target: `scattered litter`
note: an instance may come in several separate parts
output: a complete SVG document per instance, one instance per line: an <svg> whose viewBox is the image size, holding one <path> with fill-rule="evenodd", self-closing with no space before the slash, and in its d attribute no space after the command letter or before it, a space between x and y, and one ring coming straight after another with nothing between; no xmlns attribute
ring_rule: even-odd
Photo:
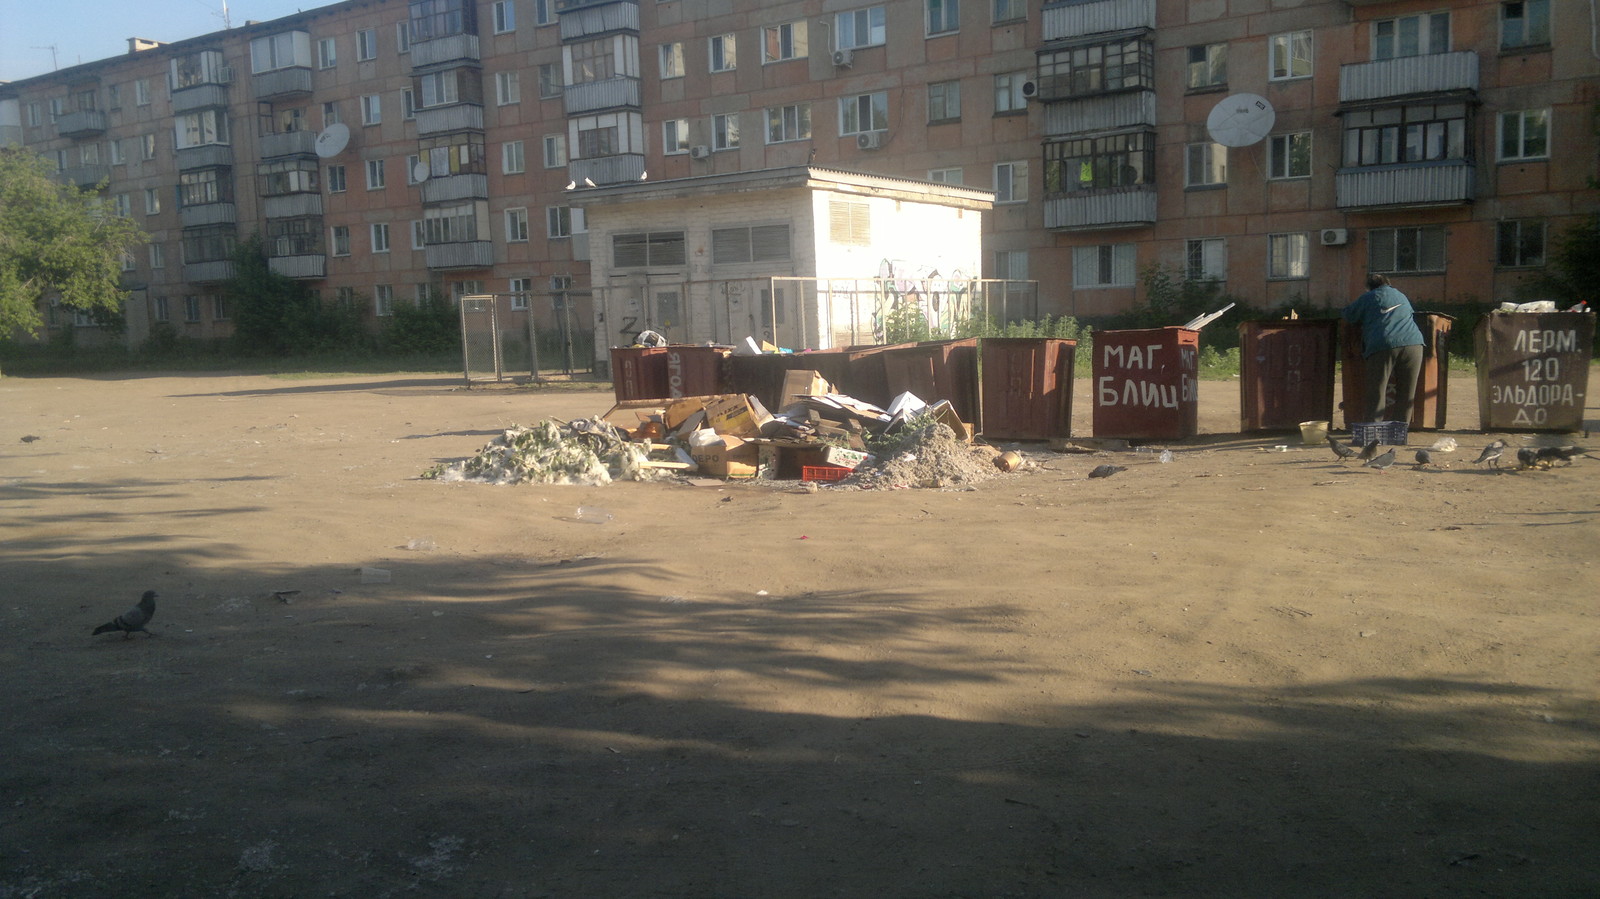
<svg viewBox="0 0 1600 899"><path fill-rule="evenodd" d="M360 578L362 584L383 584L391 582L391 571L388 569L369 567L364 567L360 569Z"/></svg>
<svg viewBox="0 0 1600 899"><path fill-rule="evenodd" d="M602 525L610 521L614 518L613 514L604 508L593 506L579 506L570 520L581 523Z"/></svg>
<svg viewBox="0 0 1600 899"><path fill-rule="evenodd" d="M429 552L433 551L437 549L437 544L433 540L425 538L411 538L407 543L405 548L412 551Z"/></svg>
<svg viewBox="0 0 1600 899"><path fill-rule="evenodd" d="M1458 447L1456 439L1452 437L1445 436L1440 438L1433 443L1429 448L1432 452L1454 452Z"/></svg>

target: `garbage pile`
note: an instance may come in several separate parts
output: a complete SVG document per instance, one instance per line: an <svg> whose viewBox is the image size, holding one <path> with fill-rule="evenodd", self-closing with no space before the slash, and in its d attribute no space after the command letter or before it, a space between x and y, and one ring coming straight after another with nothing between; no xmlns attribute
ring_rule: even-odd
<svg viewBox="0 0 1600 899"><path fill-rule="evenodd" d="M468 480L496 484L536 483L541 484L604 485L616 480L642 480L661 470L649 465L648 451L606 421L582 419L564 423L546 419L531 427L511 427L488 444L475 456L461 462L439 465L423 473L422 478L448 482Z"/></svg>

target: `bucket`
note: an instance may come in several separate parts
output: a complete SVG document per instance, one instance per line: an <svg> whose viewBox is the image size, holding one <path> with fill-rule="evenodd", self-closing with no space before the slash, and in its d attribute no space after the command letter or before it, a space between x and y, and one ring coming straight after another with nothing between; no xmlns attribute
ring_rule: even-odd
<svg viewBox="0 0 1600 899"><path fill-rule="evenodd" d="M1325 420L1304 421L1299 424L1303 445L1320 445L1326 440L1329 428L1330 422Z"/></svg>

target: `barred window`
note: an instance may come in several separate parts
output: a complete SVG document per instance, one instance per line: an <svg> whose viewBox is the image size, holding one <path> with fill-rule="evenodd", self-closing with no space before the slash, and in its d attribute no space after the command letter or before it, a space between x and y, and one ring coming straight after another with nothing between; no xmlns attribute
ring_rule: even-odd
<svg viewBox="0 0 1600 899"><path fill-rule="evenodd" d="M616 234L612 236L613 254L613 265L618 268L656 266L682 266L685 262L685 239L683 231L659 232L639 232Z"/></svg>

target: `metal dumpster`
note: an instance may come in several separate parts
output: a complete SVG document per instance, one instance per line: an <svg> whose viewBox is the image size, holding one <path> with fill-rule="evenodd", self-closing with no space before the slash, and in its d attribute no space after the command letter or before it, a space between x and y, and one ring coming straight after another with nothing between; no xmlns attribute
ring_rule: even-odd
<svg viewBox="0 0 1600 899"><path fill-rule="evenodd" d="M1448 384L1448 347L1453 317L1445 314L1414 312L1414 319L1424 338L1424 356L1414 395L1413 416L1408 424L1411 429L1444 428L1446 424ZM1342 408L1346 427L1363 419L1367 401L1360 329L1344 324L1342 328ZM1391 386L1390 405L1394 401Z"/></svg>
<svg viewBox="0 0 1600 899"><path fill-rule="evenodd" d="M702 396L728 393L728 381L727 362L731 354L731 348L722 346L672 345L665 348L665 384L668 397Z"/></svg>
<svg viewBox="0 0 1600 899"><path fill-rule="evenodd" d="M978 368L978 338L967 338L958 340L930 341L887 348L879 352L890 397L908 391L929 403L947 399L962 421L977 424L979 412Z"/></svg>
<svg viewBox="0 0 1600 899"><path fill-rule="evenodd" d="M1302 421L1332 421L1339 320L1287 319L1240 323L1240 406L1241 432L1296 429Z"/></svg>
<svg viewBox="0 0 1600 899"><path fill-rule="evenodd" d="M667 397L667 347L612 347L611 352L612 378L616 402Z"/></svg>
<svg viewBox="0 0 1600 899"><path fill-rule="evenodd" d="M980 432L991 439L1040 440L1071 436L1072 395L1076 340L1054 338L984 338L981 343L981 375L982 419Z"/></svg>
<svg viewBox="0 0 1600 899"><path fill-rule="evenodd" d="M1574 431L1583 430L1586 391L1595 330L1595 315L1579 312L1529 313L1496 313L1484 316L1473 332L1479 397L1480 428L1484 430L1533 430Z"/></svg>
<svg viewBox="0 0 1600 899"><path fill-rule="evenodd" d="M1178 327L1100 332L1094 334L1092 378L1094 436L1133 439L1181 439L1198 433L1198 330Z"/></svg>

